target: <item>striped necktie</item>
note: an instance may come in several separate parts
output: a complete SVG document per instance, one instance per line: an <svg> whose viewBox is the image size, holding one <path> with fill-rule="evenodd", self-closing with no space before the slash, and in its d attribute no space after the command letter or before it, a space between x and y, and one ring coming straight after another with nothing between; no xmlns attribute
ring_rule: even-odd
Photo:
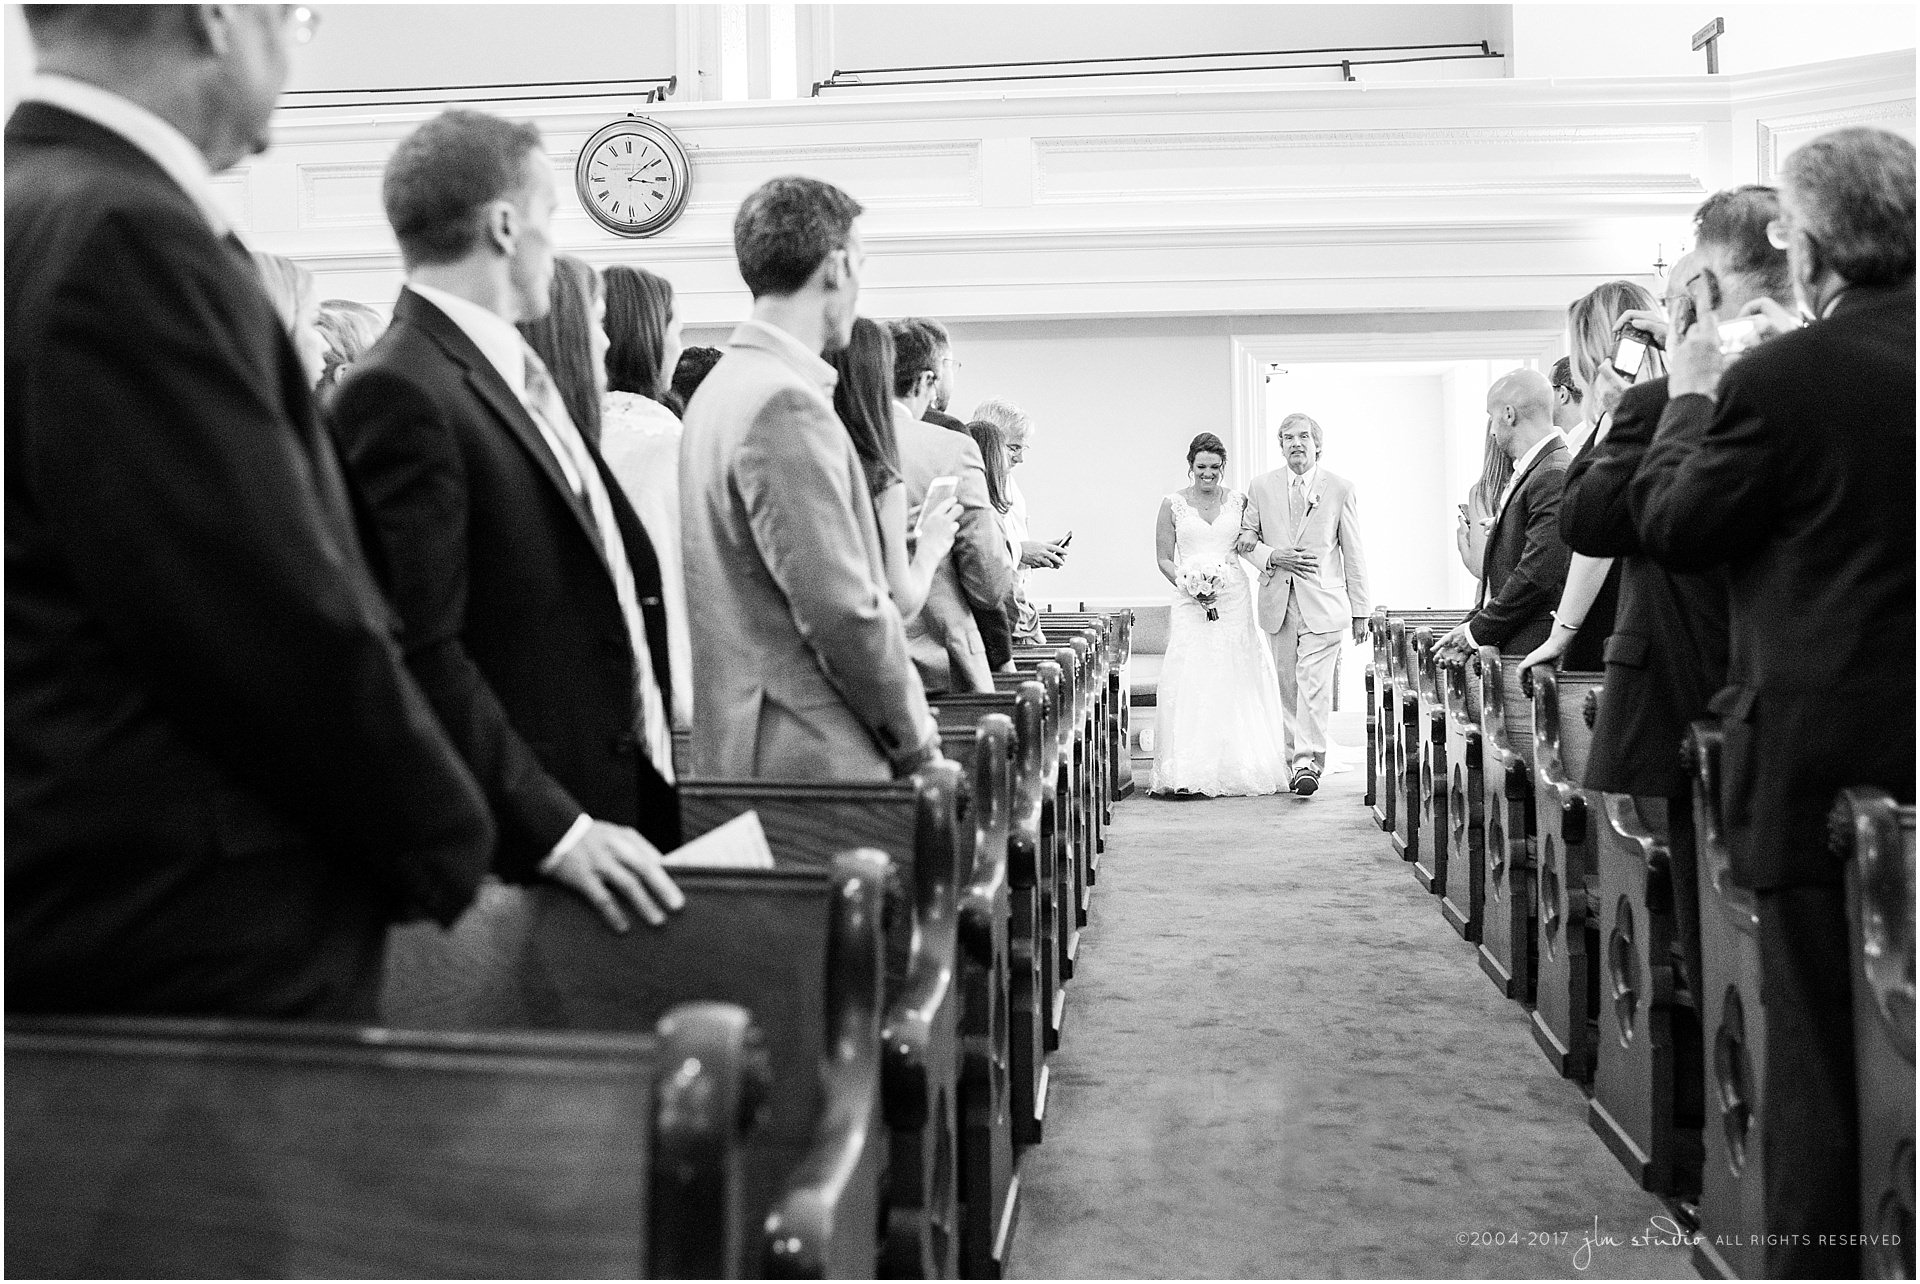
<svg viewBox="0 0 1920 1284"><path fill-rule="evenodd" d="M617 598L628 633L635 664L637 717L636 730L653 766L670 785L673 781L671 725L654 669L631 569L609 495L592 453L569 414L541 359L529 346L526 350L526 402L542 428L577 496L586 499L596 535L613 580Z"/></svg>

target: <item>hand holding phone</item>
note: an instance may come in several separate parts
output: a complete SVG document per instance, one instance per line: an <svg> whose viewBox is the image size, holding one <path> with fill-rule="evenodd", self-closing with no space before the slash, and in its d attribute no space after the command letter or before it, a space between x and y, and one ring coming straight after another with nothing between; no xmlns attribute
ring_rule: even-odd
<svg viewBox="0 0 1920 1284"><path fill-rule="evenodd" d="M1073 532L1070 530L1066 535L1059 540L1055 542L1055 547L1062 549L1066 548L1070 543L1073 537Z"/></svg>
<svg viewBox="0 0 1920 1284"><path fill-rule="evenodd" d="M922 508L936 508L956 497L959 477L951 475L934 477L930 482L922 503Z"/></svg>
<svg viewBox="0 0 1920 1284"><path fill-rule="evenodd" d="M1633 331L1622 332L1612 360L1612 366L1618 375L1629 382L1635 381L1645 360L1648 345L1639 339Z"/></svg>

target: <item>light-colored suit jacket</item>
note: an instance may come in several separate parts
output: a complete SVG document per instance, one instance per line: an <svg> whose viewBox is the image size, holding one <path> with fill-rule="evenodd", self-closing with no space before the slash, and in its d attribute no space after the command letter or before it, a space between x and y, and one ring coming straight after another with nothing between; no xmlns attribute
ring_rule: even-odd
<svg viewBox="0 0 1920 1284"><path fill-rule="evenodd" d="M1268 633L1280 632L1291 595L1298 601L1304 632L1346 632L1353 618L1369 616L1371 607L1353 483L1321 467L1312 481L1305 518L1297 530L1291 528L1288 488L1294 474L1284 467L1255 478L1249 486L1242 528L1254 532L1258 540L1249 558L1261 571L1257 618ZM1265 570L1273 550L1300 548L1318 557L1318 572L1310 577Z"/></svg>
<svg viewBox="0 0 1920 1284"><path fill-rule="evenodd" d="M908 623L909 648L928 691L993 691L993 678L973 609L1001 611L1012 593L1013 570L1003 529L988 499L983 460L971 436L914 418L898 401L894 405L894 424L910 512L918 510L934 477L950 475L958 478L957 497L963 510L953 549L935 572L924 606Z"/></svg>
<svg viewBox="0 0 1920 1284"><path fill-rule="evenodd" d="M733 333L728 352L699 388L685 416L680 462L683 557L694 655L693 774L727 778L884 780L936 732L908 652L903 623L889 596L874 512L858 457L830 402L833 368L776 327L749 320Z"/></svg>

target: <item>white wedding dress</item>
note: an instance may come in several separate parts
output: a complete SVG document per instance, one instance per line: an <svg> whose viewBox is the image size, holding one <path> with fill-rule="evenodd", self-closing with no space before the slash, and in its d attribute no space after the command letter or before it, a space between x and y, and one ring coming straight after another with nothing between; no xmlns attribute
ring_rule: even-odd
<svg viewBox="0 0 1920 1284"><path fill-rule="evenodd" d="M1181 570L1225 568L1215 606L1219 619L1209 621L1203 604L1176 589L1156 706L1156 755L1150 779L1150 793L1191 792L1210 796L1271 794L1287 790L1289 778L1284 752L1282 711L1272 656L1257 626L1248 576L1233 551L1247 497L1230 491L1213 523L1206 522L1178 491L1170 496L1176 539L1174 560Z"/></svg>

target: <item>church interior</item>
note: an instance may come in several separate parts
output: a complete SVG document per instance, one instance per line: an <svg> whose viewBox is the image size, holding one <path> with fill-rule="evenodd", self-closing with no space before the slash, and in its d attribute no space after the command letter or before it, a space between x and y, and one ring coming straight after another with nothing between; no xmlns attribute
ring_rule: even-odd
<svg viewBox="0 0 1920 1284"><path fill-rule="evenodd" d="M1455 528L1487 455L1491 387L1518 370L1544 382L1570 350L1569 306L1611 281L1668 299L1703 201L1726 189L1780 184L1795 150L1842 129L1915 137L1915 35L1909 4L1431 3L332 4L314 8L271 119L271 148L210 176L219 209L241 243L304 268L319 295L391 315L409 277L383 204L383 175L404 138L456 107L536 126L557 194L551 248L598 271L637 266L670 282L683 346L726 350L756 305L736 265L735 214L769 180L792 174L830 182L862 205L860 316L939 319L950 338L949 413L1006 400L1031 421L1017 475L1031 533L1065 556L1021 575L1038 621L987 691L928 695L945 761L892 783L720 779L681 769L676 783L688 838L753 815L774 867L674 870L687 902L664 928L607 933L581 901L488 885L455 930L406 921L390 931L382 1022L361 1028L163 1020L136 1029L8 1010L6 1269L25 1277L1756 1278L1780 1273L1765 1132L1769 1026L1755 894L1725 875L1720 730L1698 723L1686 750L1695 810L1582 784L1608 667L1524 666L1504 646L1440 653L1486 592ZM1189 480L1190 441L1217 436L1227 492L1286 467L1281 430L1310 415L1319 459L1354 489L1372 600L1338 644L1319 789L1214 799L1152 792L1181 595L1156 560L1156 511ZM1847 867L1858 1084L1857 1275L1914 1278L1913 806L1856 789L1832 824ZM606 202L593 157L644 136L672 172L665 205ZM1666 851L1678 829L1697 850L1704 983L1683 966ZM6 5L5 90L12 113L36 65L22 5ZM1894 698L1885 735L1912 740L1914 712Z"/></svg>

